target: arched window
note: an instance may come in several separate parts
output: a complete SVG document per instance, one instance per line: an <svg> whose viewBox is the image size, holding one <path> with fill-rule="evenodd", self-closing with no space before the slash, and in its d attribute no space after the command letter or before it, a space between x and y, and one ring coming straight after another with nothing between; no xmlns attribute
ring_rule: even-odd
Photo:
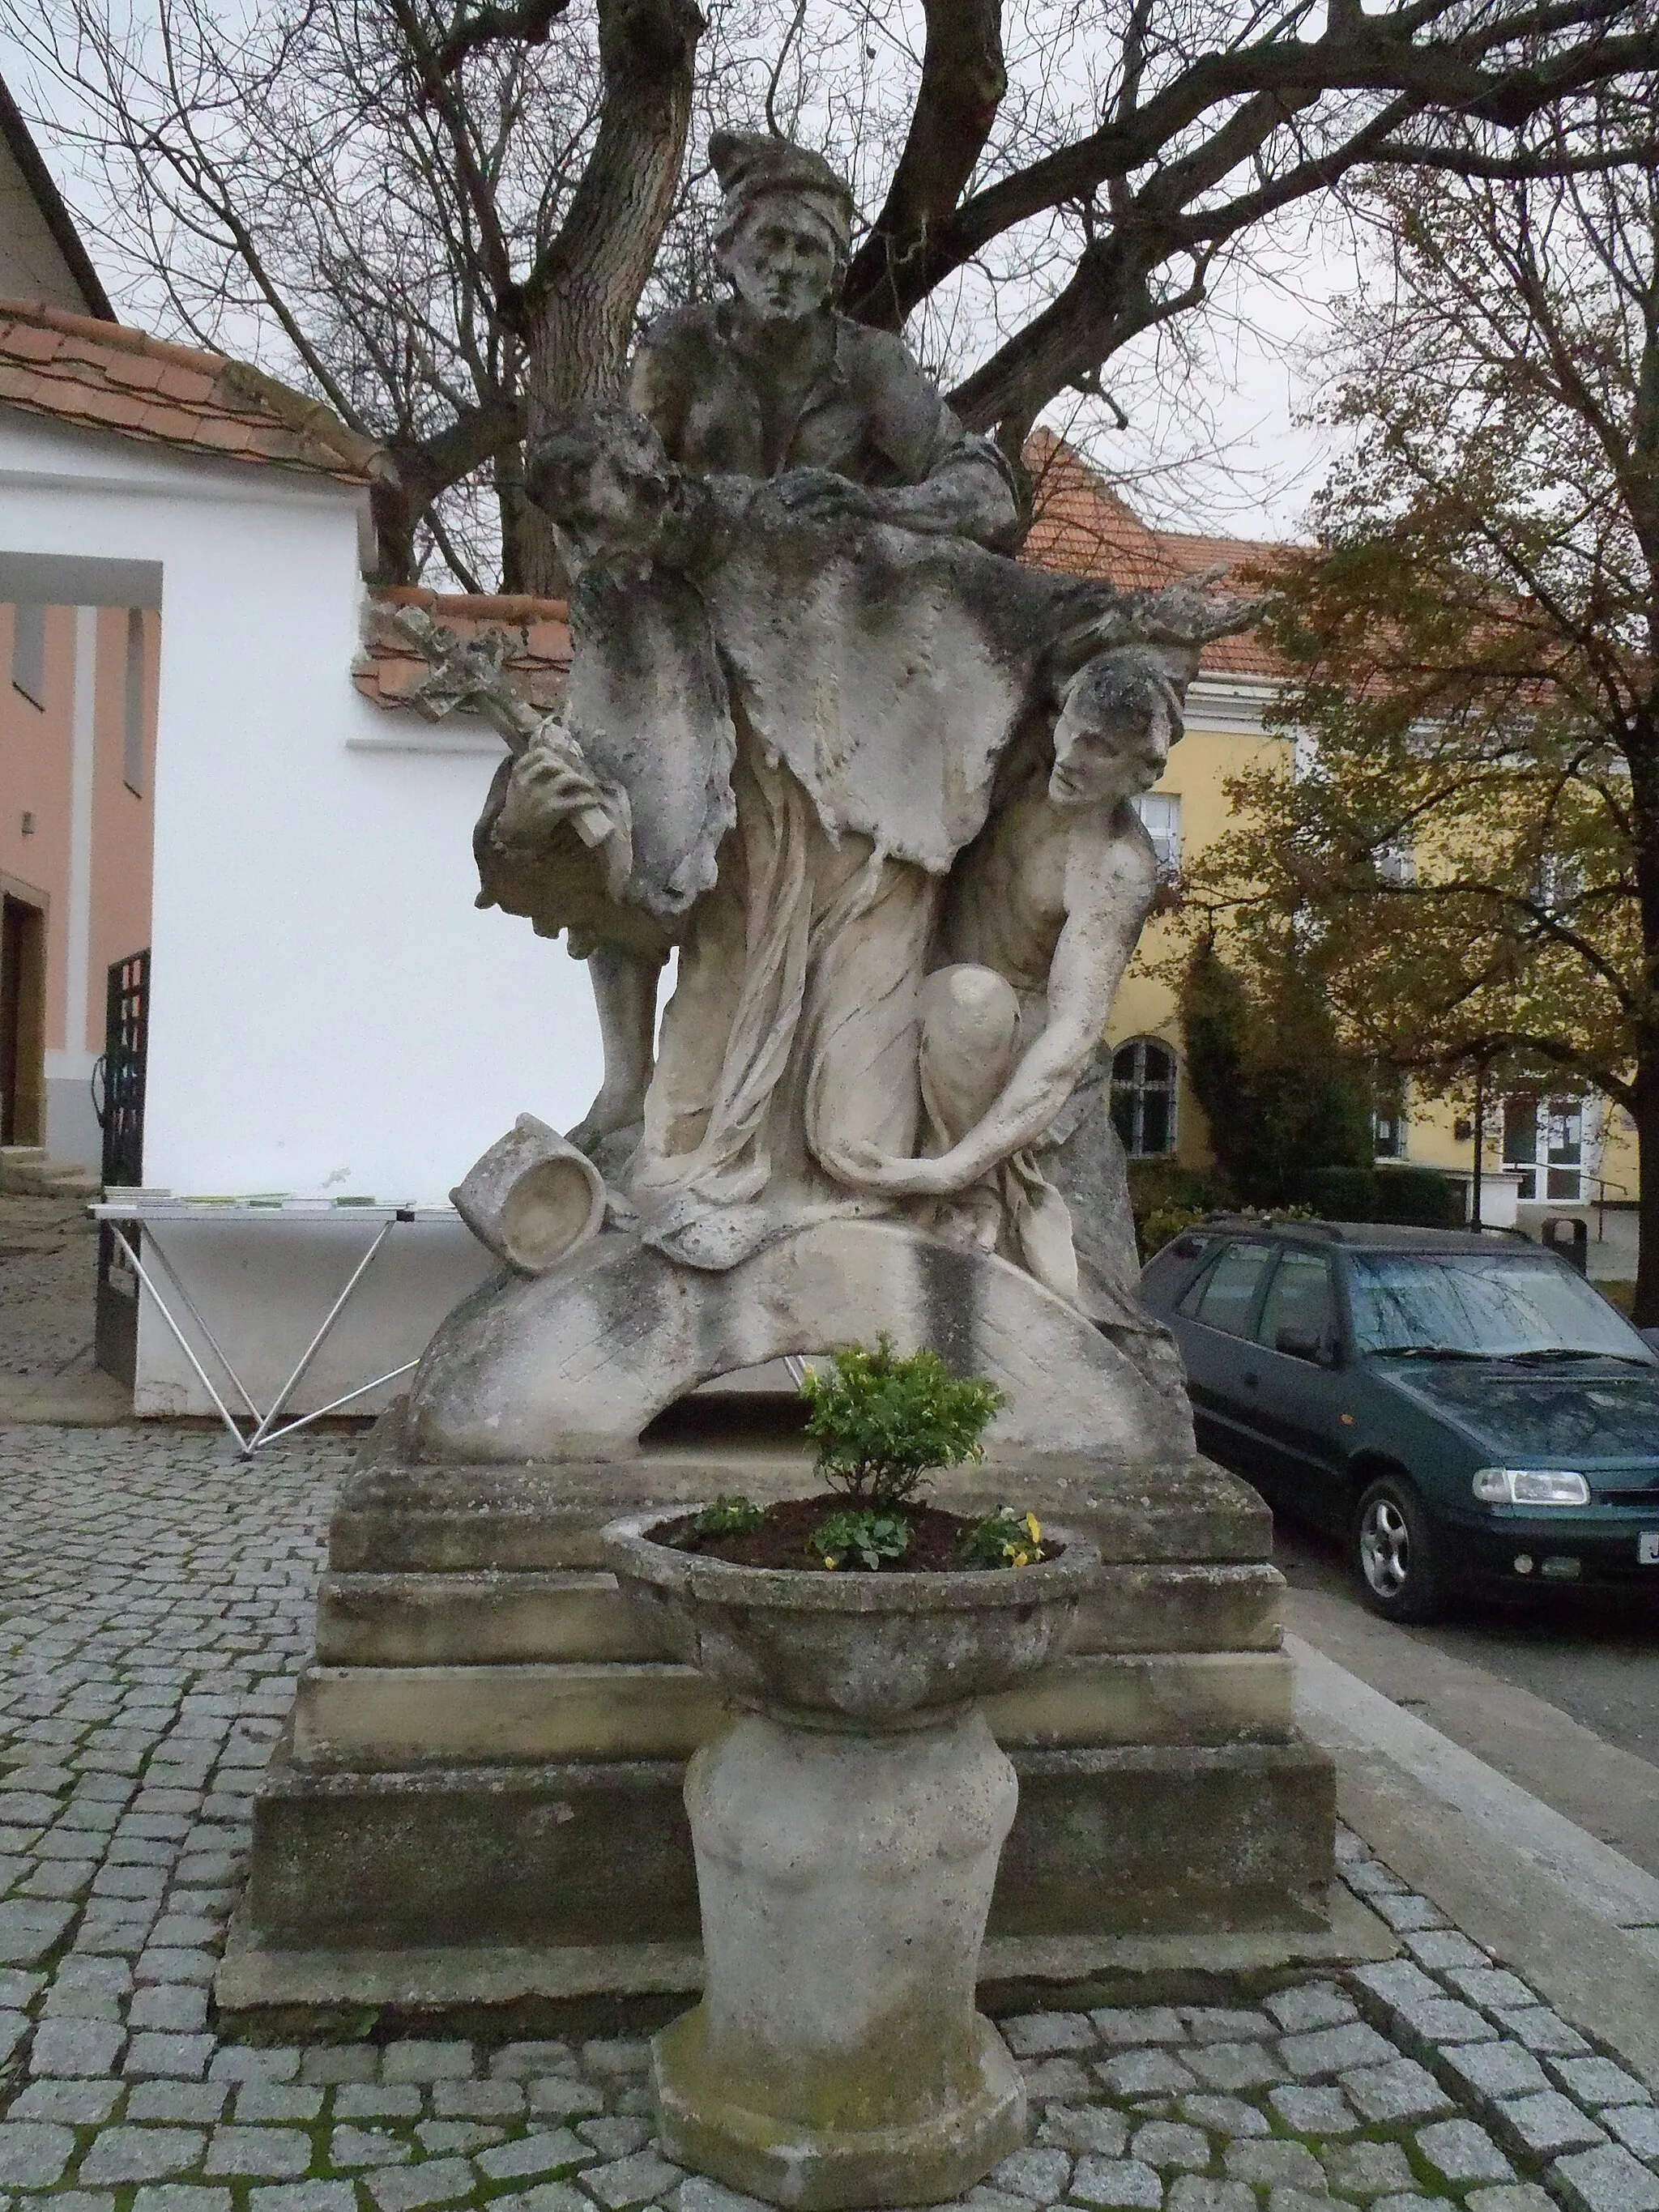
<svg viewBox="0 0 1659 2212"><path fill-rule="evenodd" d="M1112 1064L1111 1106L1112 1118L1130 1158L1164 1156L1174 1150L1176 1139L1176 1062L1172 1050L1152 1039L1136 1038L1115 1049Z"/></svg>

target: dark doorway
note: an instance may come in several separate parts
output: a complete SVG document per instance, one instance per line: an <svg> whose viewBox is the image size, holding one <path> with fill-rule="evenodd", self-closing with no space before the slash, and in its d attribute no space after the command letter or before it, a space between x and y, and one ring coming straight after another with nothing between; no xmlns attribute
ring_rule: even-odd
<svg viewBox="0 0 1659 2212"><path fill-rule="evenodd" d="M45 1088L46 915L40 908L9 893L0 896L0 1145L35 1146L43 1143Z"/></svg>

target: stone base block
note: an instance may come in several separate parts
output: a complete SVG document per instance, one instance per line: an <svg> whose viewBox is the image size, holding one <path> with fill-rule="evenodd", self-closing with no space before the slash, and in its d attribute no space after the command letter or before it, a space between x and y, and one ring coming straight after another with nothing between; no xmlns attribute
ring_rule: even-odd
<svg viewBox="0 0 1659 2212"><path fill-rule="evenodd" d="M689 1667L653 1661L417 1668L313 1668L301 1678L294 1713L293 1754L300 1765L369 1770L489 1761L686 1757L726 1727L730 1715L718 1690ZM1291 1667L1282 1652L1078 1655L1057 1662L1016 1688L988 1700L985 1710L998 1741L1006 1745L1052 1746L1285 1740L1291 1730Z"/></svg>
<svg viewBox="0 0 1659 2212"><path fill-rule="evenodd" d="M798 2212L842 2212L842 2208L935 2204L960 2196L1024 2141L1024 2089L1000 2036L988 2021L979 2021L979 2081L971 2094L921 2123L866 2130L797 2127L783 2136L775 2118L747 2110L740 2101L740 2084L720 2084L713 2092L697 2062L701 2007L661 2032L653 2042L653 2071L661 2144L665 2155L740 2191Z"/></svg>
<svg viewBox="0 0 1659 2212"><path fill-rule="evenodd" d="M246 1924L258 1944L295 1950L527 1945L541 1948L696 1942L699 1928L696 1885L678 1760L617 1760L334 1774L299 1769L280 1751L256 1808ZM991 1913L991 1936L1044 1936L1320 1928L1332 1863L1335 1784L1329 1759L1304 1740L1279 1743L1012 1750L1022 1801L1003 1856Z"/></svg>
<svg viewBox="0 0 1659 2212"><path fill-rule="evenodd" d="M748 1451L665 1447L630 1460L595 1459L556 1464L427 1467L403 1457L400 1419L390 1413L366 1441L330 1526L328 1599L337 1577L561 1575L605 1566L599 1529L617 1515L696 1504L737 1490L760 1502L811 1494L817 1486L807 1451ZM1226 1584L1231 1602L1245 1598L1241 1620L1260 1626L1260 1606L1280 1585L1271 1569L1272 1516L1255 1491L1208 1461L1182 1455L1156 1468L1121 1466L1076 1454L947 1469L929 1487L933 1502L968 1515L992 1510L1011 1495L1095 1543L1106 1569L1129 1570L1110 1601L1115 1615L1139 1637L1154 1625L1139 1617L1138 1597L1153 1590L1162 1602L1162 1575L1175 1567L1188 1576L1177 1616L1203 1609L1210 1585L1193 1570L1243 1566L1256 1578ZM398 1608L399 1591L384 1587L379 1620Z"/></svg>
<svg viewBox="0 0 1659 2212"><path fill-rule="evenodd" d="M325 1667L416 1668L648 1661L663 1656L622 1598L612 1574L592 1570L325 1574L319 1592L316 1660ZM1103 1567L1083 1601L1068 1649L1073 1653L1277 1651L1283 1578L1264 1560L1257 1563L1121 1565Z"/></svg>

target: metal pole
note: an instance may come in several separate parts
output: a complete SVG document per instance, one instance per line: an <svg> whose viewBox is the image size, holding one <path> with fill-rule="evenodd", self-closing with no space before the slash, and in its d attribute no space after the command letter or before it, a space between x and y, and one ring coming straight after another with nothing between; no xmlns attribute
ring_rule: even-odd
<svg viewBox="0 0 1659 2212"><path fill-rule="evenodd" d="M147 1226L149 1247L176 1291L185 1310L243 1400L252 1421L257 1425L261 1418L260 1411L237 1371L196 1306L182 1279L159 1242L153 1225Z"/></svg>
<svg viewBox="0 0 1659 2212"><path fill-rule="evenodd" d="M336 1412L341 1407L410 1371L420 1364L417 1358L405 1363L398 1368L349 1391L310 1413L295 1419L268 1432L262 1441L269 1444Z"/></svg>
<svg viewBox="0 0 1659 2212"><path fill-rule="evenodd" d="M1475 1080L1474 1127L1470 1227L1478 1232L1483 1226L1482 1207L1484 1150L1487 1064L1484 1060L1477 1063Z"/></svg>
<svg viewBox="0 0 1659 2212"><path fill-rule="evenodd" d="M398 1220L413 1218L412 1213L401 1210L387 1219L367 1250L288 1379L243 1448L244 1455L251 1457L270 1434L293 1391L296 1388L356 1286L367 1271Z"/></svg>
<svg viewBox="0 0 1659 2212"><path fill-rule="evenodd" d="M243 1456L248 1455L249 1447L236 1419L233 1417L198 1356L140 1261L137 1254L117 1223L109 1224L143 1287L148 1291L155 1304L213 1402Z"/></svg>

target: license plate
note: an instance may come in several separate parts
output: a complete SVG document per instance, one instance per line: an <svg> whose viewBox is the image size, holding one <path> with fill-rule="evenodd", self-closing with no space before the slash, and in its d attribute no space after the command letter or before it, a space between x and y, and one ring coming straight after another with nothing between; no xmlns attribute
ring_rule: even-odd
<svg viewBox="0 0 1659 2212"><path fill-rule="evenodd" d="M1638 1532L1638 1565L1659 1566L1659 1530Z"/></svg>

